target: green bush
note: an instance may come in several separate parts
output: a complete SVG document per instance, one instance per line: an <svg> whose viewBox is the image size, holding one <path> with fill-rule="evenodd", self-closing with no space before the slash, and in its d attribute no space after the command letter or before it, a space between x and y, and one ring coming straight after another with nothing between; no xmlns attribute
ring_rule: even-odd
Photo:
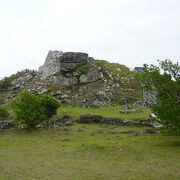
<svg viewBox="0 0 180 180"><path fill-rule="evenodd" d="M55 114L57 113L57 109L58 109L60 105L59 102L50 96L45 95L43 96L39 96L40 100L40 105L42 109L44 115L46 119L46 120L50 118Z"/></svg>
<svg viewBox="0 0 180 180"><path fill-rule="evenodd" d="M13 109L16 115L16 120L19 122L27 125L27 129L29 130L33 129L41 122L47 120L47 119L52 117L56 112L59 106L59 102L51 97L52 96L41 96L35 95L27 91L23 91L19 96L12 104Z"/></svg>
<svg viewBox="0 0 180 180"><path fill-rule="evenodd" d="M9 115L8 110L7 112L6 108L0 106L0 119L5 118L7 118Z"/></svg>
<svg viewBox="0 0 180 180"><path fill-rule="evenodd" d="M173 130L173 132L179 133L180 135L180 67L178 63L173 63L173 62L169 60L164 60L166 61L159 61L159 66L150 65L145 65L144 67L144 71L140 72L136 74L136 78L140 81L143 89L147 91L156 96L156 101L157 101L153 106L153 110L157 115L157 116L162 124L168 129Z"/></svg>

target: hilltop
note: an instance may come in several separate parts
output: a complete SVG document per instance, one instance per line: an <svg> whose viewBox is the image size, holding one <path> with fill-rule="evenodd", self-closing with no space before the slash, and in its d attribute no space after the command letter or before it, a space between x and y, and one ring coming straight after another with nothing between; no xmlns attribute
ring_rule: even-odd
<svg viewBox="0 0 180 180"><path fill-rule="evenodd" d="M125 65L114 63L110 63L104 60L97 60L90 56L86 53L76 52L67 52L63 53L62 51L49 51L46 59L44 65L40 66L38 71L30 70L25 70L4 79L0 81L0 90L1 104L7 102L18 94L20 91L25 89L33 92L39 94L52 94L55 98L59 100L64 104L79 105L85 107L95 107L124 104L142 100L142 93L138 84L138 82L133 79L133 72L128 69Z"/></svg>

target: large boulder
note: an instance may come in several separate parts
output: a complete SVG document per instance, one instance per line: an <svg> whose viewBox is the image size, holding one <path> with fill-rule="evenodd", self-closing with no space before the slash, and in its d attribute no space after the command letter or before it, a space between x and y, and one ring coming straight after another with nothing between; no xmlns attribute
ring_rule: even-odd
<svg viewBox="0 0 180 180"><path fill-rule="evenodd" d="M46 79L51 76L53 76L57 74L60 74L61 71L68 71L72 70L78 66L82 64L85 64L89 62L89 57L87 53L75 52L67 52L63 53L62 51L49 51L49 52L46 58L44 65L39 68L39 73L41 74L41 78L42 80Z"/></svg>
<svg viewBox="0 0 180 180"><path fill-rule="evenodd" d="M44 65L43 64L40 68L39 66L39 72L41 75L41 79L46 79L46 78L59 72L60 70L60 63L59 59L61 59L63 54L63 52L61 51L49 51L49 52L46 58Z"/></svg>

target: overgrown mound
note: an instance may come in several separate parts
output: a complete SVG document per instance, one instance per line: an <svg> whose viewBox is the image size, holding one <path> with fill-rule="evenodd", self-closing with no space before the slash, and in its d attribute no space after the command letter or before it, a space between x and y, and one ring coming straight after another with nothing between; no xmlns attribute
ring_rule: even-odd
<svg viewBox="0 0 180 180"><path fill-rule="evenodd" d="M43 66L40 67L38 72L27 70L25 70L0 81L0 89L1 103L4 103L16 96L16 94L22 90L26 89L35 93L40 94L46 94L51 93L53 96L61 101L61 103L75 105L79 105L87 107L92 106L96 107L103 106L113 105L118 104L125 104L131 102L137 101L142 99L142 94L137 81L133 79L133 74L126 66L115 63L109 63L108 61L100 60L96 60L90 57L85 53L79 53L69 52L65 53L58 51L49 51L48 55L45 62Z"/></svg>

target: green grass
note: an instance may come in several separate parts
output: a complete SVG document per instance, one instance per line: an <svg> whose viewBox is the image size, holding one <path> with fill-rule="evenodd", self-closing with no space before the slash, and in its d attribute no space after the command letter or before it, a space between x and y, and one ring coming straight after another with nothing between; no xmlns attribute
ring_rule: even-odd
<svg viewBox="0 0 180 180"><path fill-rule="evenodd" d="M5 180L33 179L74 180L105 180L117 180L122 179L126 180L130 179L145 180L158 180L174 180L180 178L180 139L176 136L167 136L158 134L154 135L143 135L135 136L126 134L122 134L122 132L132 130L141 131L145 127L121 127L97 125L93 124L87 125L79 124L75 124L70 127L64 127L62 126L58 129L53 129L41 130L30 133L25 133L12 131L12 132L7 131L0 134L0 179Z"/></svg>
<svg viewBox="0 0 180 180"><path fill-rule="evenodd" d="M179 136L160 134L160 133L153 135L141 134L147 127L135 126L113 126L98 124L79 124L75 123L71 126L61 126L56 129L41 129L31 132L26 132L22 130L13 129L4 131L0 131L0 179L5 180L37 179L58 180L97 180L132 180L130 179L139 180L172 180L180 178L180 140ZM120 106L97 108L85 108L65 106L59 108L57 117L64 114L70 114L74 119L84 114L102 115L108 117L116 117L125 119L142 118L148 117L151 109L144 109L144 111L130 114L119 114ZM128 134L129 131L136 131L139 135Z"/></svg>
<svg viewBox="0 0 180 180"><path fill-rule="evenodd" d="M124 65L123 65L116 63L109 63L108 61L104 60L97 60L93 62L97 65L97 66L102 68L102 72L104 70L116 75L116 76L118 75L123 77L130 76L131 74L130 70Z"/></svg>
<svg viewBox="0 0 180 180"><path fill-rule="evenodd" d="M80 117L78 116L87 114L96 115L101 115L105 117L113 117L125 119L129 119L144 118L148 118L150 113L151 113L151 110L147 108L145 108L143 112L137 112L133 113L127 114L120 113L121 106L102 107L100 108L84 108L76 106L75 107L67 106L63 106L58 109L58 116L66 114L71 115L74 119ZM136 110L138 111L138 109Z"/></svg>

